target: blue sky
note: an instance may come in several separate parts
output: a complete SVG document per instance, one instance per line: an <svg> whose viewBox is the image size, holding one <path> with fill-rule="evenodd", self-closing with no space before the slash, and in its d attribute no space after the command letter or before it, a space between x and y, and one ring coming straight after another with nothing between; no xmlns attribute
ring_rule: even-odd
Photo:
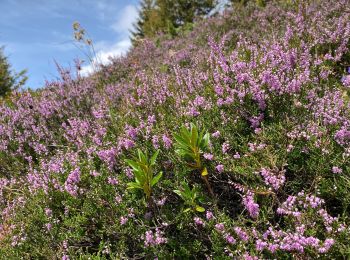
<svg viewBox="0 0 350 260"><path fill-rule="evenodd" d="M119 55L125 52L130 46L129 31L132 27L132 23L137 19L138 0L14 0L0 0L0 46L5 45L5 52L14 70L19 71L23 69L28 69L28 77L27 86L33 89L44 86L45 80L56 79L58 75L54 61L65 67L73 67L75 58L87 59L81 51L74 45L72 23L78 21L86 29L92 39L99 59L106 63L108 55ZM86 64L83 71L87 72L90 68Z"/></svg>

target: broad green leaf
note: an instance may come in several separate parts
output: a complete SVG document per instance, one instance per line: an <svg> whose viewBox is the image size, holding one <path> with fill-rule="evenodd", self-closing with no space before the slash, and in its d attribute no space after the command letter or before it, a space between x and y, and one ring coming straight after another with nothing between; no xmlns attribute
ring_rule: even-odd
<svg viewBox="0 0 350 260"><path fill-rule="evenodd" d="M143 188L139 183L133 182L129 182L128 184L127 182L127 187L128 185L127 189L143 189Z"/></svg>
<svg viewBox="0 0 350 260"><path fill-rule="evenodd" d="M197 146L200 146L201 148L201 143L203 139L203 137L205 130L203 129L200 133L197 140Z"/></svg>
<svg viewBox="0 0 350 260"><path fill-rule="evenodd" d="M139 183L143 184L145 182L146 178L145 173L142 171L134 171L134 174L135 178Z"/></svg>
<svg viewBox="0 0 350 260"><path fill-rule="evenodd" d="M157 183L158 183L160 179L162 176L162 172L160 172L152 179L151 184L151 186L153 186Z"/></svg>
<svg viewBox="0 0 350 260"><path fill-rule="evenodd" d="M147 157L139 148L138 150L138 155L140 162L141 162L145 165L147 165L148 161L147 163Z"/></svg>
<svg viewBox="0 0 350 260"><path fill-rule="evenodd" d="M192 209L190 208L187 208L183 211L184 213L190 211Z"/></svg>
<svg viewBox="0 0 350 260"><path fill-rule="evenodd" d="M198 205L197 204L195 208L196 210L196 211L200 212L204 212L205 210L206 209Z"/></svg>
<svg viewBox="0 0 350 260"><path fill-rule="evenodd" d="M188 143L181 135L174 133L173 136L177 143L180 144L185 145L183 146L188 146Z"/></svg>
<svg viewBox="0 0 350 260"><path fill-rule="evenodd" d="M138 171L139 170L139 166L138 163L132 160L128 159L124 160L127 162L129 166L133 168L134 170Z"/></svg>
<svg viewBox="0 0 350 260"><path fill-rule="evenodd" d="M203 138L201 142L201 145L200 145L202 149L204 149L208 146L209 142L210 135L208 134L210 133L206 133Z"/></svg>
<svg viewBox="0 0 350 260"><path fill-rule="evenodd" d="M183 198L183 192L179 190L173 190L174 194L175 193L182 198Z"/></svg>
<svg viewBox="0 0 350 260"><path fill-rule="evenodd" d="M191 144L193 145L197 145L198 133L197 127L193 124L191 124Z"/></svg>
<svg viewBox="0 0 350 260"><path fill-rule="evenodd" d="M153 165L154 165L160 150L158 149L152 156L150 162L151 167Z"/></svg>
<svg viewBox="0 0 350 260"><path fill-rule="evenodd" d="M186 143L190 143L191 141L191 135L189 131L186 127L182 127L180 131L181 135L181 136L185 141Z"/></svg>

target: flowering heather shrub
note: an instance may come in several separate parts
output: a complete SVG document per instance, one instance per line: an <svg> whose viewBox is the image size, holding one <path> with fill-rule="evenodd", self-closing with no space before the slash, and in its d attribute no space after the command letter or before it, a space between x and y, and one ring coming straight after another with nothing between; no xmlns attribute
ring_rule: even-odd
<svg viewBox="0 0 350 260"><path fill-rule="evenodd" d="M146 39L124 56L115 60L93 76L84 79L77 73L58 68L62 78L35 92L17 92L0 103L0 255L7 259L145 258L256 259L338 259L350 257L349 223L350 211L350 107L349 103L350 53L350 2L346 0L329 1L309 0L297 5L291 1L271 1L263 8L249 4L239 10L230 10L198 22L191 31L183 32L175 38L160 34L156 39ZM173 136L182 125L189 130L191 122L210 133L210 140L201 154L201 169L204 165L213 195L208 194L206 184L200 180L202 174L188 174L188 162L176 154L176 141ZM153 154L160 150L154 169L163 173L161 180L152 191L152 206L145 206L142 194L126 188L138 178L125 160L131 158L138 149ZM184 192L182 183L196 188L196 197L202 200L192 203L172 191ZM186 211L186 205L193 209Z"/></svg>

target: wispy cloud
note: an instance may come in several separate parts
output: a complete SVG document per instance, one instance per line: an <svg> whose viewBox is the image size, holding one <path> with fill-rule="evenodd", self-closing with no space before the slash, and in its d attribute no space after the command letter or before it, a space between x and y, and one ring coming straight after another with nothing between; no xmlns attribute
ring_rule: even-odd
<svg viewBox="0 0 350 260"><path fill-rule="evenodd" d="M104 43L99 44L101 45L102 45L101 49L96 53L96 58L95 56L90 64L82 67L81 74L81 75L86 76L90 74L94 71L94 68L100 64L106 64L110 63L110 59L114 57L118 57L124 54L126 54L131 45L131 43L129 39L125 39L125 40L120 41L115 44L111 45L108 45ZM96 44L98 47L99 43Z"/></svg>
<svg viewBox="0 0 350 260"><path fill-rule="evenodd" d="M97 49L96 57L93 58L92 64L87 65L82 67L81 75L85 76L91 74L94 70L98 64L107 64L110 62L110 58L114 57L118 57L126 53L131 46L131 42L129 38L129 33L138 17L138 13L137 6L133 5L127 5L117 15L118 19L111 24L110 28L119 35L120 39L117 43L113 44L109 44L105 42L97 42L95 45L96 51ZM99 7L103 9L103 6Z"/></svg>
<svg viewBox="0 0 350 260"><path fill-rule="evenodd" d="M132 29L133 25L136 21L138 16L138 11L136 6L132 5L128 5L123 8L118 16L118 20L114 22L111 27L115 32L120 33L127 33Z"/></svg>

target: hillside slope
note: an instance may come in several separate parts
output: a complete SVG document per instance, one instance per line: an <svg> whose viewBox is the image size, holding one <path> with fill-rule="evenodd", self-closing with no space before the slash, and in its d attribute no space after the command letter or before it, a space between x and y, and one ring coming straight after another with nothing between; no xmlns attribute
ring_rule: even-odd
<svg viewBox="0 0 350 260"><path fill-rule="evenodd" d="M340 258L350 257L349 225L350 209L350 107L349 103L350 73L350 4L348 0L326 1L304 1L299 6L285 1L271 3L262 8L251 5L226 11L222 14L197 22L192 28L184 30L175 38L165 35L140 41L126 56L115 60L92 77L82 78L77 70L72 72L60 69L62 80L48 83L41 91L16 93L0 104L0 209L0 256L4 259L115 259L128 258L193 259Z"/></svg>

